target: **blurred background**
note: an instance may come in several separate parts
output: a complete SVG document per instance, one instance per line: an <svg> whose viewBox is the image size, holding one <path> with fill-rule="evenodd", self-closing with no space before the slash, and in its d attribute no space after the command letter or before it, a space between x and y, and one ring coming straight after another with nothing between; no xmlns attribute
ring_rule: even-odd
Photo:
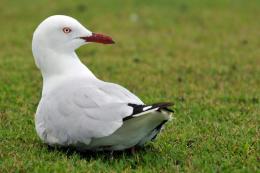
<svg viewBox="0 0 260 173"><path fill-rule="evenodd" d="M192 0L188 1L176 0L132 0L90 1L84 0L66 1L0 0L0 24L1 28L0 49L0 170L43 170L50 171L67 169L78 170L97 170L126 171L131 169L157 171L167 171L171 170L182 171L225 171L244 170L249 172L259 170L259 136L260 112L259 108L260 86L260 24L259 20L260 12L260 0L220 0L216 1L204 0ZM40 97L42 81L40 73L35 66L31 51L31 41L33 32L39 23L47 17L56 14L62 14L71 16L77 19L91 31L104 33L112 37L116 41L116 45L108 46L93 44L82 47L77 52L82 60L100 79L121 84L139 96L147 103L163 101L174 101L176 111L174 120L168 124L164 132L156 143L152 144L153 148L130 157L119 157L119 161L108 161L101 156L97 159L87 161L74 154L66 161L67 155L48 151L38 138L34 130L34 114ZM51 159L56 167L45 166Z"/></svg>

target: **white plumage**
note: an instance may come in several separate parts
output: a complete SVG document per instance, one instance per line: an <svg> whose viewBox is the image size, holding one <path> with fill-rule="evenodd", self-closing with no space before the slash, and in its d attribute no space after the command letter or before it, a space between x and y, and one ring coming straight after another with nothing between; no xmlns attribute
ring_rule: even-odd
<svg viewBox="0 0 260 173"><path fill-rule="evenodd" d="M38 106L35 119L36 125L36 130L41 139L46 143L53 146L73 146L81 150L121 150L139 145L142 146L145 142L155 138L164 123L169 120L171 111L167 107L171 105L167 103L150 105L145 105L138 97L119 85L102 81L96 78L86 66L80 61L75 52L75 49L90 42L95 42L107 44L115 43L111 38L100 34L96 34L91 32L84 27L76 20L68 16L56 15L48 18L41 23L34 32L32 44L33 53L37 67L40 69L43 77L43 86L42 97Z"/></svg>

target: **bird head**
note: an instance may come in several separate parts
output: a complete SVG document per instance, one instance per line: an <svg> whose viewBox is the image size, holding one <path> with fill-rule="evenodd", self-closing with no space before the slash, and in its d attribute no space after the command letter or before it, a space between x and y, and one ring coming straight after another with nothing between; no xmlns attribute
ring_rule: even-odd
<svg viewBox="0 0 260 173"><path fill-rule="evenodd" d="M51 51L61 54L68 52L72 52L76 49L85 44L93 42L105 44L113 44L114 42L111 37L101 34L94 33L90 31L81 24L75 19L71 17L62 15L55 15L49 17L39 24L35 31L33 35L32 46L32 50L35 58L39 53ZM39 66L37 60L36 61L36 65Z"/></svg>

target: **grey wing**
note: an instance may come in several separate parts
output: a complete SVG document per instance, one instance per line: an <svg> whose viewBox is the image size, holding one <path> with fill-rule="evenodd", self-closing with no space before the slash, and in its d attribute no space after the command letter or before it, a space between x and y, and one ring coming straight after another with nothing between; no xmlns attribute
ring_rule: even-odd
<svg viewBox="0 0 260 173"><path fill-rule="evenodd" d="M125 88L117 84L112 83L102 82L104 84L99 85L100 90L109 94L112 95L122 102L127 103L144 104L139 98Z"/></svg>
<svg viewBox="0 0 260 173"><path fill-rule="evenodd" d="M123 118L133 114L133 108L127 104L129 103L142 104L143 102L129 91L118 85L109 83L99 82L89 86L80 82L78 83L68 84L61 88L54 91L48 96L43 97L38 108L37 114L38 118L38 123L44 126L45 136L43 137L48 143L68 145L81 143L88 144L92 138L97 138L107 136L111 134L123 125Z"/></svg>

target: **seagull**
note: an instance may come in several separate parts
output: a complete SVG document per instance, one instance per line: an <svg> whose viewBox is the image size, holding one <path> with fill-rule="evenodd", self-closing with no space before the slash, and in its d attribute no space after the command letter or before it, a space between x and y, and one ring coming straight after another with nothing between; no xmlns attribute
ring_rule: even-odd
<svg viewBox="0 0 260 173"><path fill-rule="evenodd" d="M168 108L172 103L167 102L152 104L145 104L135 95L120 85L103 81L97 78L80 60L75 52L75 50L83 45L90 43L113 44L114 42L111 37L105 35L92 32L87 29L75 19L71 17L62 15L55 15L49 17L40 23L34 32L32 40L32 51L36 65L42 74L43 84L41 98L36 111L35 118L36 131L41 140L49 146L68 147L72 147L82 151L91 150L95 151L104 150L112 151L130 149L140 146L142 147L146 142L154 140L166 122L171 119L172 110Z"/></svg>

